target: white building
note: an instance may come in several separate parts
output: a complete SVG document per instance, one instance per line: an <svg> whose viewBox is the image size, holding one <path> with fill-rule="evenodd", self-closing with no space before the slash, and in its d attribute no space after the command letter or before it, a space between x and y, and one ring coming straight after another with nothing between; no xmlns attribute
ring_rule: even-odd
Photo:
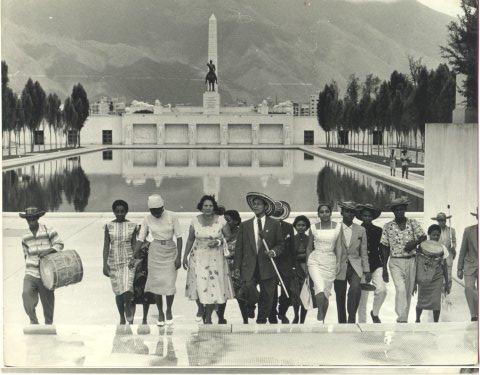
<svg viewBox="0 0 480 375"><path fill-rule="evenodd" d="M310 116L316 116L317 112L319 98L317 93L317 95L313 94L314 95L310 95L309 100L309 108Z"/></svg>

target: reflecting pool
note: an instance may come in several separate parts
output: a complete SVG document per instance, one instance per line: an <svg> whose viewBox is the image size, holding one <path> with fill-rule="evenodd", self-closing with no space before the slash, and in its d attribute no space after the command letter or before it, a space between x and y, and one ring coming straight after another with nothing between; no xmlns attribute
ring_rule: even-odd
<svg viewBox="0 0 480 375"><path fill-rule="evenodd" d="M228 209L248 211L244 196L248 191L261 191L276 199L287 200L291 205L293 211L315 211L318 201L353 200L359 202L369 202L382 207L396 196L406 196L411 200L410 211L423 211L423 197L391 186L373 177L297 150L256 149L202 150L182 149L178 150L140 149L114 149L43 162L3 171L3 210L7 212L17 212L32 204L50 211L67 212L109 212L114 199L124 199L129 203L130 211L137 212L147 211L146 199L149 194L160 193L165 198L167 209L187 212L195 211L197 202L203 194L215 194L218 201Z"/></svg>

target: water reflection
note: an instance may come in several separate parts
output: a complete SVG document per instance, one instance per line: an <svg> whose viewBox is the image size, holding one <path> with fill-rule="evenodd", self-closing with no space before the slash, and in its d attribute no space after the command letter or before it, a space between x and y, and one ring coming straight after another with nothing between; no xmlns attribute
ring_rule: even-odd
<svg viewBox="0 0 480 375"><path fill-rule="evenodd" d="M371 202L382 207L392 198L399 195L406 195L412 200L411 211L423 211L423 198L407 194L400 190L387 185L377 179L296 150L255 149L215 150L195 150L121 149L85 154L80 157L61 159L34 164L3 172L3 197L4 211L17 212L32 204L51 211L80 211L101 212L110 211L112 199L123 199L129 202L130 211L147 211L146 196L158 190L166 198L169 209L177 211L194 211L199 198L204 194L214 194L224 206L241 211L249 211L243 196L250 191L262 190L275 198L289 201L294 211L315 211L318 201L326 200L335 202L342 199Z"/></svg>

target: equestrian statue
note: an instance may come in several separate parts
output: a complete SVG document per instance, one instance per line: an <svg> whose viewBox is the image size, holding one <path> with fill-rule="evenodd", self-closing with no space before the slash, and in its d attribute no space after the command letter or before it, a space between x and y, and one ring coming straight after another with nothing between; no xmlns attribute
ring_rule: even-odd
<svg viewBox="0 0 480 375"><path fill-rule="evenodd" d="M207 65L209 69L209 71L206 76L205 83L206 85L208 81L208 84L207 91L215 91L215 84L216 82L218 86L217 76L216 73L216 69L215 65L211 59L210 61Z"/></svg>

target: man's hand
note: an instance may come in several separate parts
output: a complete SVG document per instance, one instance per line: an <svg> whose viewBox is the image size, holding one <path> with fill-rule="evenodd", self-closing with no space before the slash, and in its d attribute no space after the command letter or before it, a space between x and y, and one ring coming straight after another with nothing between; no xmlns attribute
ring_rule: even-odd
<svg viewBox="0 0 480 375"><path fill-rule="evenodd" d="M180 258L177 257L175 260L175 269L178 270L181 266L181 262Z"/></svg>
<svg viewBox="0 0 480 375"><path fill-rule="evenodd" d="M232 274L232 277L238 279L240 279L240 271L239 269L235 269Z"/></svg>
<svg viewBox="0 0 480 375"><path fill-rule="evenodd" d="M457 270L457 276L460 280L463 279L464 274L463 270L459 270L461 269Z"/></svg>
<svg viewBox="0 0 480 375"><path fill-rule="evenodd" d="M188 257L186 256L184 256L183 261L183 268L186 270L188 270Z"/></svg>
<svg viewBox="0 0 480 375"><path fill-rule="evenodd" d="M274 250L269 250L268 252L267 250L267 255L271 258L277 257L276 256L276 254Z"/></svg>
<svg viewBox="0 0 480 375"><path fill-rule="evenodd" d="M108 265L106 264L104 264L103 268L103 272L104 276L109 277L110 275L110 269Z"/></svg>
<svg viewBox="0 0 480 375"><path fill-rule="evenodd" d="M445 288L444 290L446 295L450 294L451 288L451 282L449 282L445 284Z"/></svg>
<svg viewBox="0 0 480 375"><path fill-rule="evenodd" d="M129 262L129 266L128 264L129 269L133 269L135 266L135 258L132 257Z"/></svg>
<svg viewBox="0 0 480 375"><path fill-rule="evenodd" d="M365 272L365 279L366 283L370 283L371 279L372 281L372 276L371 272Z"/></svg>
<svg viewBox="0 0 480 375"><path fill-rule="evenodd" d="M389 282L389 276L387 267L383 267L382 277L384 282L387 283Z"/></svg>
<svg viewBox="0 0 480 375"><path fill-rule="evenodd" d="M454 260L456 256L456 250L454 249L451 250L452 260Z"/></svg>
<svg viewBox="0 0 480 375"><path fill-rule="evenodd" d="M405 244L404 251L409 252L413 251L416 247L417 246L416 242L412 241L410 241Z"/></svg>
<svg viewBox="0 0 480 375"><path fill-rule="evenodd" d="M415 293L417 292L417 284L415 283L412 293L412 296L416 294Z"/></svg>

